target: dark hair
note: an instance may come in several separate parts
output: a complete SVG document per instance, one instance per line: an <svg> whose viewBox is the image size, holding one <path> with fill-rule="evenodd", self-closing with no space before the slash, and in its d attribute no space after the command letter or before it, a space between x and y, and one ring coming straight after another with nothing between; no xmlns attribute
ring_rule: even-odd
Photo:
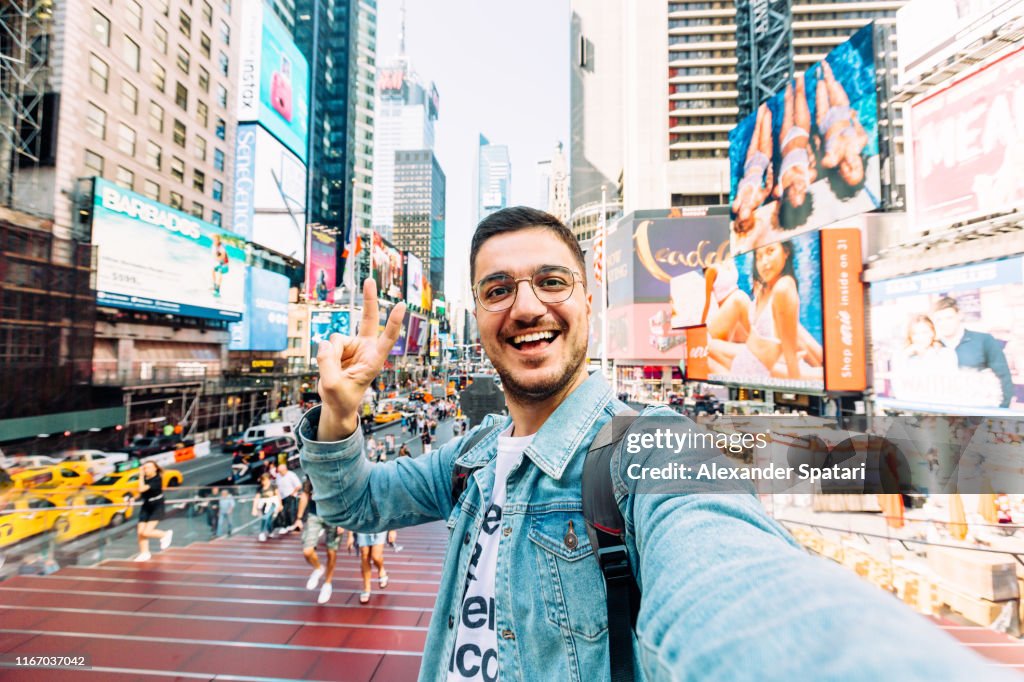
<svg viewBox="0 0 1024 682"><path fill-rule="evenodd" d="M794 229L802 226L806 224L813 210L814 202L812 193L809 186L803 202L800 206L794 207L786 198L789 191L788 187L779 202L779 218L778 216L779 227L784 230Z"/></svg>
<svg viewBox="0 0 1024 682"><path fill-rule="evenodd" d="M946 309L951 309L956 312L959 312L957 300L949 296L942 296L937 302L934 307L934 313Z"/></svg>
<svg viewBox="0 0 1024 682"><path fill-rule="evenodd" d="M764 245L759 247L754 252L752 267L751 266L753 280L763 288L766 284L757 269L757 252L769 246L776 245L784 249L786 253L786 260L778 278L788 275L793 278L799 290L799 282L795 274L793 246L791 242L787 241Z"/></svg>
<svg viewBox="0 0 1024 682"><path fill-rule="evenodd" d="M868 170L868 158L866 153L862 152L860 156L862 161L863 174L860 182L854 185L849 184L840 174L838 162L834 168L828 169L826 176L831 190L838 200L846 201L854 197L865 187Z"/></svg>
<svg viewBox="0 0 1024 682"><path fill-rule="evenodd" d="M156 470L156 475L162 476L163 470L157 462L153 460L146 460L140 463L140 469L147 464L153 464Z"/></svg>
<svg viewBox="0 0 1024 682"><path fill-rule="evenodd" d="M472 237L470 259L471 287L475 281L475 259L484 242L495 236L533 228L542 228L550 231L563 241L573 255L580 269L580 273L585 285L586 273L585 261L580 245L570 230L554 216L543 211L523 206L502 209L487 217L479 223Z"/></svg>

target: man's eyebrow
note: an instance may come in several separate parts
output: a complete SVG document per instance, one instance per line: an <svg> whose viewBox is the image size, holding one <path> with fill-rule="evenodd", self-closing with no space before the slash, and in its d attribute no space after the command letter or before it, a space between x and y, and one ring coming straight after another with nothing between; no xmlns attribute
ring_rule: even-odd
<svg viewBox="0 0 1024 682"><path fill-rule="evenodd" d="M537 266L529 275L530 276L543 271L556 268L564 268L573 271L573 268L569 266L549 263ZM482 281L496 277L514 277L509 271L500 270L487 275L482 276L478 281Z"/></svg>

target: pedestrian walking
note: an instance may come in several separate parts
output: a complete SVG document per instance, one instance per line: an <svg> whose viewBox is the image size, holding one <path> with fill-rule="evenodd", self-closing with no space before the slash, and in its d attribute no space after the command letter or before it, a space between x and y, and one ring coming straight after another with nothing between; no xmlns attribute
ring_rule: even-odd
<svg viewBox="0 0 1024 682"><path fill-rule="evenodd" d="M367 453L370 460L375 462L379 460L378 443L376 439L371 435L366 442Z"/></svg>
<svg viewBox="0 0 1024 682"><path fill-rule="evenodd" d="M400 447L398 451L398 457L410 457L411 453L407 445L403 443Z"/></svg>
<svg viewBox="0 0 1024 682"><path fill-rule="evenodd" d="M221 489L218 504L217 537L231 536L233 530L233 512L237 503L234 498L227 489Z"/></svg>
<svg viewBox="0 0 1024 682"><path fill-rule="evenodd" d="M162 531L157 529L158 523L165 518L165 507L163 489L162 470L154 461L145 461L142 466L139 476L139 496L142 501L137 530L139 553L134 560L138 562L148 561L151 557L149 549L149 539L159 539L161 550L165 550L172 544L173 530Z"/></svg>
<svg viewBox="0 0 1024 682"><path fill-rule="evenodd" d="M427 454L431 452L432 439L428 431L426 430L422 433L420 438L423 450L423 454Z"/></svg>
<svg viewBox="0 0 1024 682"><path fill-rule="evenodd" d="M277 476L275 483L283 505L279 529L280 534L287 533L296 527L298 499L301 487L301 482L296 474L288 469L287 465L282 463L276 468Z"/></svg>
<svg viewBox="0 0 1024 682"><path fill-rule="evenodd" d="M383 459L393 458L395 454L396 444L395 434L389 433L385 435L385 455Z"/></svg>
<svg viewBox="0 0 1024 682"><path fill-rule="evenodd" d="M332 582L337 558L337 552L344 530L340 527L326 522L317 514L316 503L313 497L313 486L307 475L303 481L299 501L299 524L303 529L302 538L304 558L313 569L306 583L306 590L314 590L320 586L317 602L323 605L330 600L333 590ZM322 534L326 548L326 567L322 565L317 554L317 545Z"/></svg>
<svg viewBox="0 0 1024 682"><path fill-rule="evenodd" d="M264 473L260 479L260 487L253 501L252 515L261 519L258 538L260 542L265 542L273 529L274 519L281 513L283 506L278 490L273 486L270 474Z"/></svg>
<svg viewBox="0 0 1024 682"><path fill-rule="evenodd" d="M372 591L371 583L372 579L372 568L371 563L376 566L378 574L378 582L380 589L385 589L390 581L384 566L383 548L387 535L386 531L377 533L355 533L355 544L359 548L361 573L363 584L363 590L360 594L359 599L360 604L368 604Z"/></svg>

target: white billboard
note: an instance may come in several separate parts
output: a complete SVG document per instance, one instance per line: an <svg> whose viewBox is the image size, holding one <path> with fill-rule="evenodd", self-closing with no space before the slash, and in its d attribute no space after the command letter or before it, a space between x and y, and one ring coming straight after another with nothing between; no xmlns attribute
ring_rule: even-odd
<svg viewBox="0 0 1024 682"><path fill-rule="evenodd" d="M911 0L897 12L897 29L899 82L903 83L912 81L953 56L960 50L983 38L997 28L1024 15L1024 0Z"/></svg>

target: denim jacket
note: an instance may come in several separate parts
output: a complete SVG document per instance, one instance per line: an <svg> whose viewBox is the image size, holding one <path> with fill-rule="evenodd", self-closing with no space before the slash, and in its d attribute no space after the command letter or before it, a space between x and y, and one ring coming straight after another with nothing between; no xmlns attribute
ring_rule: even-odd
<svg viewBox="0 0 1024 682"><path fill-rule="evenodd" d="M643 595L634 638L636 679L765 680L994 679L1002 674L887 594L832 564L804 553L751 494L627 495L623 480L612 477L627 528L627 548ZM609 678L606 601L603 579L585 528L581 500L581 469L592 439L607 420L624 408L599 374L594 374L565 400L547 420L508 477L495 584L498 661L501 680L591 681ZM461 455L462 437L427 455L374 464L361 455L363 437L359 430L341 442L316 442L320 407L315 407L301 421L302 466L313 481L318 511L326 521L360 532L372 533L446 518L451 537L421 666L420 680L445 680L452 657L469 563L492 491L498 434L509 418L490 415L478 428L490 429L488 436ZM457 509L451 502L451 474L454 463L476 469ZM571 521L578 542L564 542ZM661 407L649 414L676 414Z"/></svg>

